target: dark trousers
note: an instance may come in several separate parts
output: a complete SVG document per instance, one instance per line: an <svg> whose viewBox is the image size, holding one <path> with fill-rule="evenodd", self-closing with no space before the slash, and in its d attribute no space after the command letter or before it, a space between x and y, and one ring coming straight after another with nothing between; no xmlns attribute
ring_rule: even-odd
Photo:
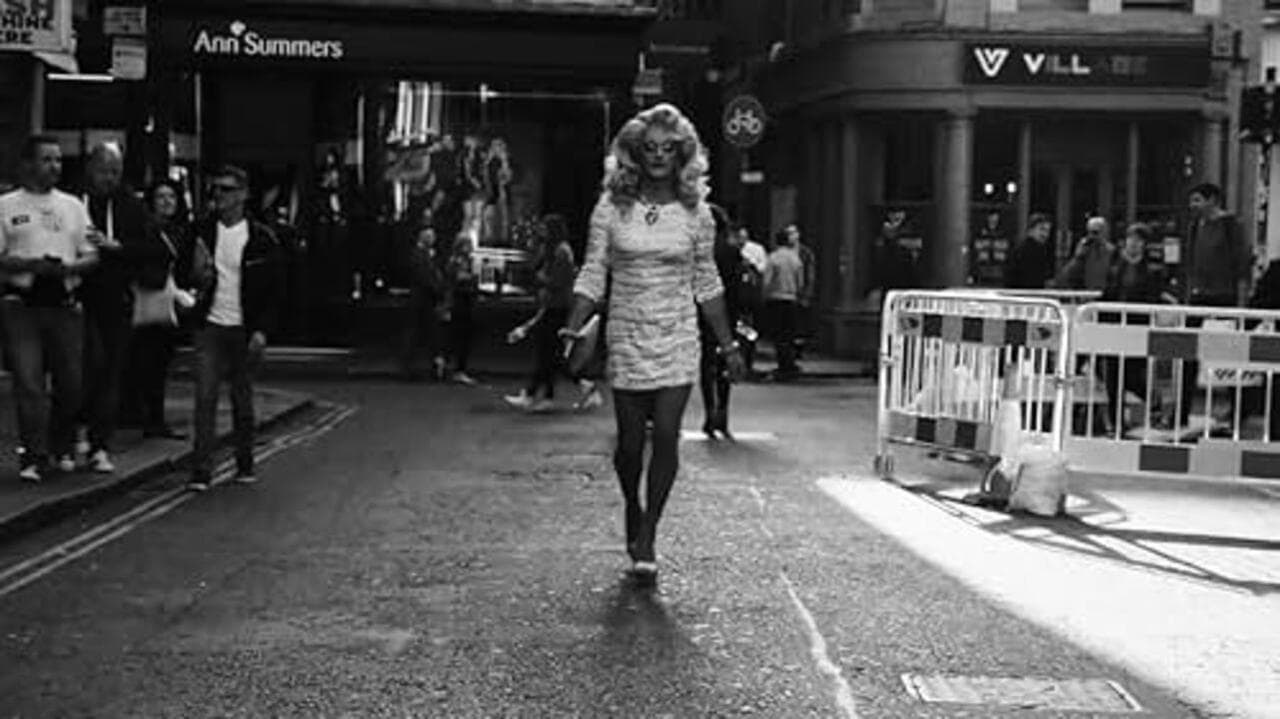
<svg viewBox="0 0 1280 719"><path fill-rule="evenodd" d="M765 308L772 340L777 357L777 369L784 373L792 373L798 371L795 354L795 342L798 318L798 303L791 300L768 300Z"/></svg>
<svg viewBox="0 0 1280 719"><path fill-rule="evenodd" d="M1185 429L1188 422L1191 405L1199 389L1196 385L1200 367L1200 362L1195 360L1183 360L1182 385L1180 395L1180 426ZM1232 308L1237 306L1237 298L1233 295L1198 295L1191 299L1190 304L1197 306ZM1199 318L1189 317L1186 324L1187 328L1200 328L1203 321ZM1205 407L1206 416L1211 415L1212 407Z"/></svg>
<svg viewBox="0 0 1280 719"><path fill-rule="evenodd" d="M74 442L76 417L82 402L83 315L77 307L28 307L21 300L5 298L0 303L6 338L7 358L11 369L20 443L27 453L25 462L40 463L48 457L50 450L59 455L70 453ZM46 390L46 373L52 376L52 396Z"/></svg>
<svg viewBox="0 0 1280 719"><path fill-rule="evenodd" d="M241 474L251 474L253 470L254 417L252 375L257 359L250 356L247 331L242 327L228 327L210 324L194 333L196 372L195 440L192 461L193 477L208 479L212 472L212 455L216 445L216 427L218 400L222 381L226 379L230 386L236 466Z"/></svg>
<svg viewBox="0 0 1280 719"><path fill-rule="evenodd" d="M1146 403L1148 391L1148 363L1145 358L1131 357L1123 359L1123 389L1120 374L1122 360L1118 357L1099 358L1108 397L1110 418L1119 428L1126 428L1123 415L1124 399L1124 392L1132 392ZM1145 411L1150 413L1150 407L1146 407Z"/></svg>
<svg viewBox="0 0 1280 719"><path fill-rule="evenodd" d="M413 375L416 371L416 357L421 346L425 344L431 357L435 357L440 352L440 323L437 313L435 297L428 292L415 290L411 296L406 312L406 320L401 357L403 372Z"/></svg>
<svg viewBox="0 0 1280 719"><path fill-rule="evenodd" d="M727 421L731 384L726 376L726 365L724 359L717 353L718 345L714 338L703 337L701 349L700 374L700 389L706 422L707 424L727 427Z"/></svg>
<svg viewBox="0 0 1280 719"><path fill-rule="evenodd" d="M168 373L178 344L178 329L173 327L147 326L134 329L130 348L123 405L123 415L130 420L135 420L145 429L152 432L166 428L165 405Z"/></svg>
<svg viewBox="0 0 1280 719"><path fill-rule="evenodd" d="M547 308L534 329L534 369L528 389L528 395L532 397L537 395L540 390L545 390L546 399L553 399L557 375L561 373L563 365L561 350L562 344L558 335L559 330L565 327L568 317L568 310L564 308Z"/></svg>
<svg viewBox="0 0 1280 719"><path fill-rule="evenodd" d="M118 425L121 401L121 391L130 342L131 318L127 311L119 307L95 309L86 304L84 315L84 402L80 421L88 425L89 439L92 450L110 450L110 444Z"/></svg>
<svg viewBox="0 0 1280 719"><path fill-rule="evenodd" d="M463 372L467 371L474 338L474 295L467 293L454 294L453 305L451 309L450 328L450 347L453 357L456 371Z"/></svg>

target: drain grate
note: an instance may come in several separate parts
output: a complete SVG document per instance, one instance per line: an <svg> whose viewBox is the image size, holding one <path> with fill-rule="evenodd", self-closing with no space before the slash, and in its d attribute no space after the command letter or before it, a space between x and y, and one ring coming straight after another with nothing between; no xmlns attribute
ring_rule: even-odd
<svg viewBox="0 0 1280 719"><path fill-rule="evenodd" d="M922 702L984 705L1043 710L1064 710L1121 713L1134 713L1143 711L1141 705L1118 682L1102 679L1060 679L1033 677L996 677L904 674L902 678L908 692Z"/></svg>

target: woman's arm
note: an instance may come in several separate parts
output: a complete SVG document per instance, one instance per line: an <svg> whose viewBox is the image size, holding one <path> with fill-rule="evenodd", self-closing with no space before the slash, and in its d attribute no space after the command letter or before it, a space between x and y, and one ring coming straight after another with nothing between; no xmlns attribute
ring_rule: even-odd
<svg viewBox="0 0 1280 719"><path fill-rule="evenodd" d="M588 241L583 264L578 273L574 287L574 298L565 330L576 335L604 298L610 265L609 251L610 215L614 211L609 199L605 196L596 206L591 217Z"/></svg>
<svg viewBox="0 0 1280 719"><path fill-rule="evenodd" d="M704 318L714 332L721 351L728 351L736 346L729 322L723 285L714 255L715 225L709 210L703 208L696 224L694 242L693 290L694 298Z"/></svg>

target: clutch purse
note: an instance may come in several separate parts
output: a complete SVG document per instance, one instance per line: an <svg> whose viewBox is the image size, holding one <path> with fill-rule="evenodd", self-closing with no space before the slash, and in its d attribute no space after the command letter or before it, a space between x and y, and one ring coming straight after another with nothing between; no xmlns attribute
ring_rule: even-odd
<svg viewBox="0 0 1280 719"><path fill-rule="evenodd" d="M595 312L580 329L578 336L570 341L565 350L565 358L568 370L575 375L580 374L587 366L595 355L599 341L600 329L600 314Z"/></svg>

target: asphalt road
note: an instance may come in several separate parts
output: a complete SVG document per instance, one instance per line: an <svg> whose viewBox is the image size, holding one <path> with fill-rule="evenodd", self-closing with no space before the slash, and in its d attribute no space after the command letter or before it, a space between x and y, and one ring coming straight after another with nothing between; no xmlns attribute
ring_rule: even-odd
<svg viewBox="0 0 1280 719"><path fill-rule="evenodd" d="M1078 717L1095 714L982 704L926 704L904 690L903 673L1116 680L1155 717L1197 716L1161 691L994 606L854 516L817 487L816 480L869 466L873 435L873 386L849 383L749 386L738 391L734 423L744 439L734 444L688 441L682 447L683 465L658 544L663 577L658 592L639 591L624 581L620 502L610 466L611 416L606 412L534 416L511 413L499 399L510 388L372 383L308 385L320 397L358 411L327 433L263 463L258 487L217 487L0 600L0 717L505 717L509 716ZM0 567L8 566L144 499L145 491L76 522L0 549ZM696 398L685 420L691 429L702 422Z"/></svg>

